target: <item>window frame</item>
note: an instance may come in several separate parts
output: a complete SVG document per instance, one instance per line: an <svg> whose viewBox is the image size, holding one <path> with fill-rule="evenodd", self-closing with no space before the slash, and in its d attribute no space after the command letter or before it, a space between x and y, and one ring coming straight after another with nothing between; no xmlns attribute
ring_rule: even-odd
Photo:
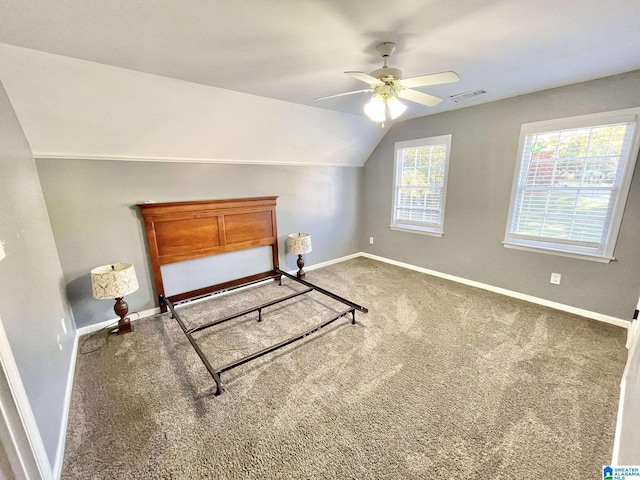
<svg viewBox="0 0 640 480"><path fill-rule="evenodd" d="M519 141L504 239L503 246L507 248L536 252L607 263L615 259L614 252L630 187L640 148L640 107L529 123L521 125ZM632 123L632 132L624 168L610 218L609 229L599 247L591 247L567 244L560 241L538 241L531 239L513 238L511 230L514 221L515 207L518 192L519 182L525 162L523 155L526 137L531 134L550 133L565 130L611 125L618 123Z"/></svg>
<svg viewBox="0 0 640 480"><path fill-rule="evenodd" d="M441 135L416 139L395 142L394 149L393 200L392 201L391 222L389 226L391 230L407 232L432 236L441 237L444 235L444 228L445 208L448 178L451 150L452 134ZM446 146L442 191L442 201L440 213L440 219L438 224L418 225L405 224L396 221L396 212L398 208L397 202L398 198L399 165L399 152L404 149L437 145L444 145Z"/></svg>

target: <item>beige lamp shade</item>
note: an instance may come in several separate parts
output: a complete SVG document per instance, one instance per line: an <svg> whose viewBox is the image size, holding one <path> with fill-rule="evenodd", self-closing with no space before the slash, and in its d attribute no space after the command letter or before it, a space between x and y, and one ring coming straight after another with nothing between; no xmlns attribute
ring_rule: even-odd
<svg viewBox="0 0 640 480"><path fill-rule="evenodd" d="M312 252L311 237L309 233L293 233L288 236L288 244L289 252L293 254L306 254Z"/></svg>
<svg viewBox="0 0 640 480"><path fill-rule="evenodd" d="M132 293L138 289L138 284L135 272L134 267L131 263L116 263L97 267L91 270L91 274L93 297L97 299L111 299L120 298Z"/></svg>

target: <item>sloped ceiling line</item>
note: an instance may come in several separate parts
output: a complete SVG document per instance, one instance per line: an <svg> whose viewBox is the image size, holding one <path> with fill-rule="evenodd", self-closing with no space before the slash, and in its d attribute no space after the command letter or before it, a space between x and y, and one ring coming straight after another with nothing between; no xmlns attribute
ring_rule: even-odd
<svg viewBox="0 0 640 480"><path fill-rule="evenodd" d="M364 117L163 77L8 45L0 44L0 75L35 156L41 158L72 158L156 161L175 161L359 167L363 165L386 131Z"/></svg>

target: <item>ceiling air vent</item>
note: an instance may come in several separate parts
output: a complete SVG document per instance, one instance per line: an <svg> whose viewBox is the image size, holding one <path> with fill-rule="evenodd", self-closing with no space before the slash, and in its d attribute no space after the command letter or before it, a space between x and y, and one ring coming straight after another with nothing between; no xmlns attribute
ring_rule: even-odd
<svg viewBox="0 0 640 480"><path fill-rule="evenodd" d="M479 90L472 91L456 94L449 97L457 104L469 101L485 94L488 93L484 90L479 89Z"/></svg>

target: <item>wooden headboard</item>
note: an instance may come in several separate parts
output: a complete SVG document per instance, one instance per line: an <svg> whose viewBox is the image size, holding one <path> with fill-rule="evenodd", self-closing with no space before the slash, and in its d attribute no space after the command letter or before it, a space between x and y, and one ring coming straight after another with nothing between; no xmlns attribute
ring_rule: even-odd
<svg viewBox="0 0 640 480"><path fill-rule="evenodd" d="M252 281L272 276L278 267L278 244L276 214L276 197L267 197L181 202L138 204L144 221L157 296L165 296L165 292L161 269L162 265L263 246L272 246L272 270L191 291L173 295L169 298L173 302L221 290Z"/></svg>

